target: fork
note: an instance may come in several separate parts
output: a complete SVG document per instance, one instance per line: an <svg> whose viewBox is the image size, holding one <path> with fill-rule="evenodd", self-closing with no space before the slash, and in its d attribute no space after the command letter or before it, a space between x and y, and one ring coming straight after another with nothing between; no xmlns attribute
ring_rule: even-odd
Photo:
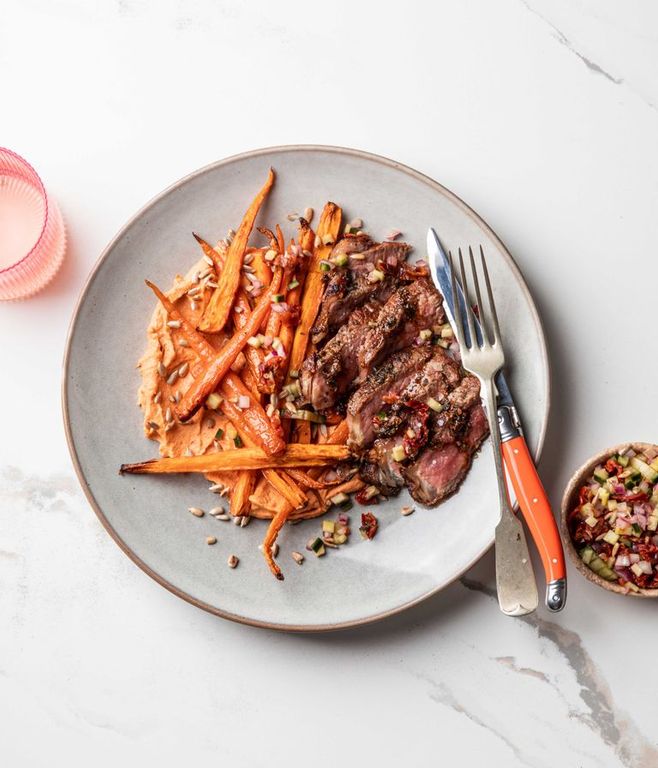
<svg viewBox="0 0 658 768"><path fill-rule="evenodd" d="M466 337L461 311L455 312L455 329L460 347L463 367L480 379L481 393L489 425L499 495L500 519L495 530L495 551L497 594L501 611L507 615L520 616L534 611L538 604L538 593L525 535L521 522L512 511L503 466L495 384L495 375L506 365L496 310L484 253L480 245L481 268L484 276L489 307L488 316L481 298L479 281L472 248L469 247L470 265L476 300L475 308L480 322L481 332L477 334L474 312L469 300L465 300L468 333ZM460 307L452 254L448 252L450 268L452 293L454 307ZM458 251L462 290L465 297L470 296L461 247Z"/></svg>

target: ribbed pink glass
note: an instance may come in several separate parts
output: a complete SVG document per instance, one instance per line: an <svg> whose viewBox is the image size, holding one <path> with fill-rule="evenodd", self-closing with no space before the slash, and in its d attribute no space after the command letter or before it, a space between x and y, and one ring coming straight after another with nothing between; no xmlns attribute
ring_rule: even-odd
<svg viewBox="0 0 658 768"><path fill-rule="evenodd" d="M0 147L0 300L24 299L42 289L55 275L62 263L66 246L65 226L59 208L46 191L37 173L25 160L10 150Z"/></svg>

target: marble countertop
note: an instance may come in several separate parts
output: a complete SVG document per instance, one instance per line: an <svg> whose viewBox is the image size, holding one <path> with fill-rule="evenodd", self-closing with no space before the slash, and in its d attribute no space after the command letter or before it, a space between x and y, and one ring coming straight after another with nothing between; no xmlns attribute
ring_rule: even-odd
<svg viewBox="0 0 658 768"><path fill-rule="evenodd" d="M158 587L125 557L100 526L78 486L65 444L60 407L61 361L69 319L85 277L104 246L129 216L168 183L213 160L254 147L289 143L323 143L358 147L398 159L438 179L474 207L507 243L528 281L544 320L553 368L553 411L540 472L556 507L573 468L602 447L626 440L658 441L655 401L658 361L651 341L658 276L658 7L647 0L495 0L371 4L205 0L86 2L79 0L28 0L5 7L0 32L0 77L3 87L0 141L33 161L66 217L71 245L63 270L49 289L28 302L0 305L0 394L5 405L0 451L0 749L6 766L226 765L251 766L364 764L426 766L441 764L600 768L658 766L655 719L658 673L635 659L654 647L656 620L653 602L619 598L592 587L571 568L570 599L564 613L517 620L500 615L493 592L493 557L488 554L467 576L424 604L378 625L329 635L294 636L241 627L205 614Z"/></svg>

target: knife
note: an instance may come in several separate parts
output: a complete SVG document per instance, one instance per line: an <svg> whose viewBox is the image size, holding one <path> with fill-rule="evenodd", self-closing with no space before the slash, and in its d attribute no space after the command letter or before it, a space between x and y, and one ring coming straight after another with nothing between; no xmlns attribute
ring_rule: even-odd
<svg viewBox="0 0 658 768"><path fill-rule="evenodd" d="M500 371L496 378L498 412L503 460L517 500L542 560L546 581L546 593L545 602L548 609L555 612L562 610L566 601L567 587L564 554L556 521L523 434L522 427L504 371ZM444 307L450 323L454 328L455 308L453 304L449 262L436 231L430 227L427 237L427 246L430 270L433 281L443 297ZM465 310L465 300L461 286L457 282L459 308L467 337L468 331ZM476 334L481 340L481 330L476 318Z"/></svg>

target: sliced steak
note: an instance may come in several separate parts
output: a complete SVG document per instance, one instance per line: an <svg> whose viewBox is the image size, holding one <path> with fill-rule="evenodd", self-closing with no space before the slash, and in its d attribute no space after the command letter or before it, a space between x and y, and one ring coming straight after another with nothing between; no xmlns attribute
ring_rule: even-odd
<svg viewBox="0 0 658 768"><path fill-rule="evenodd" d="M348 445L354 450L359 450L369 445L376 438L375 420L383 405L385 396L395 396L405 388L411 379L428 360L432 354L432 348L428 346L420 346L405 349L392 355L380 366L372 371L358 390L350 397L347 410L347 418L349 429Z"/></svg>
<svg viewBox="0 0 658 768"><path fill-rule="evenodd" d="M402 468L401 472L413 498L420 503L430 506L434 506L451 494L459 487L471 464L473 455L488 433L488 427L482 405L477 405L468 412L468 418L461 440L457 442L451 442L437 448L431 447L424 451L415 462Z"/></svg>
<svg viewBox="0 0 658 768"><path fill-rule="evenodd" d="M371 300L386 301L394 291L399 267L405 260L411 248L407 243L382 243L367 247L367 238L356 242L352 239L345 245L345 238L338 242L332 251L332 258L336 255L343 255L347 248L351 256L346 266L337 268L332 273L327 284L315 324L312 330L312 342L317 345L347 321L354 310ZM384 279L373 281L370 277L372 270L380 265L385 271Z"/></svg>
<svg viewBox="0 0 658 768"><path fill-rule="evenodd" d="M317 410L323 410L331 407L336 403L337 399L348 391L360 374L358 359L358 353L370 323L375 322L381 309L381 304L372 302L353 312L348 323L342 326L337 333L321 350L310 355L303 363L300 378L300 384L304 401L310 403Z"/></svg>
<svg viewBox="0 0 658 768"><path fill-rule="evenodd" d="M391 352L413 344L423 329L427 329L445 322L445 315L442 304L442 297L431 282L425 278L419 278L408 285L402 286L392 294L386 302L380 315L377 324L372 327L365 338L360 354L360 363L363 368L375 365Z"/></svg>

